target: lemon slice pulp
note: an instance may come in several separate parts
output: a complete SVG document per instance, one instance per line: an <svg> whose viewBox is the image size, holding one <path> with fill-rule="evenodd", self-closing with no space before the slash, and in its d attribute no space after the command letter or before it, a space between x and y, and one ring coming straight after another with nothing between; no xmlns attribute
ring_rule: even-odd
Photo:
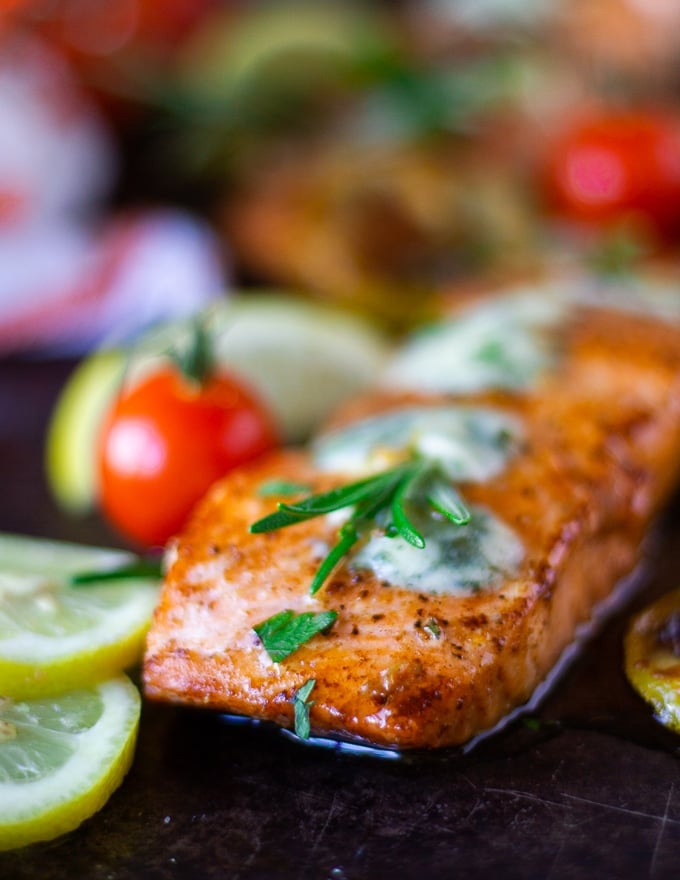
<svg viewBox="0 0 680 880"><path fill-rule="evenodd" d="M158 594L158 582L150 577L116 581L100 581L81 586L70 586L69 576L87 571L104 571L118 567L134 558L128 553L10 535L0 535L0 695L20 699L49 695L107 678L136 663L141 656L144 639Z"/></svg>
<svg viewBox="0 0 680 880"><path fill-rule="evenodd" d="M0 851L54 838L75 828L103 806L122 780L131 764L139 722L141 701L137 689L127 677L119 676L88 689L74 690L58 696L28 701L16 701L0 698Z"/></svg>

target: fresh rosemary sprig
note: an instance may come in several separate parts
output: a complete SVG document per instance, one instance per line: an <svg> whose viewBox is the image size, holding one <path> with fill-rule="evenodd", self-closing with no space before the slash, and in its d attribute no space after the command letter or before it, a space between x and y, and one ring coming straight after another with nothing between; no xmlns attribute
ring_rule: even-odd
<svg viewBox="0 0 680 880"><path fill-rule="evenodd" d="M470 519L470 514L461 497L455 490L437 462L415 457L392 468L351 483L337 487L326 492L310 495L294 503L279 503L276 511L251 525L251 533L269 532L347 508L351 509L348 519L339 529L337 541L320 564L310 586L310 593L315 594L324 584L336 566L358 541L379 523L389 537L399 535L410 544L420 549L425 548L425 539L410 518L409 508L414 501L422 499L436 511L457 525L466 525Z"/></svg>

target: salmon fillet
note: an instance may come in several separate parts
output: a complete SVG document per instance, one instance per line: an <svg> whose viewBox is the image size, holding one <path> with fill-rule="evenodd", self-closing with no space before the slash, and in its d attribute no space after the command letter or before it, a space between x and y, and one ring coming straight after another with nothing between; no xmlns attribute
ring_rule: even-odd
<svg viewBox="0 0 680 880"><path fill-rule="evenodd" d="M296 481L319 491L347 482L347 474L320 469L310 450L281 450L225 477L211 489L169 551L166 579L148 638L143 670L144 689L148 698L213 708L293 727L295 693L312 678L311 731L397 749L455 746L494 726L508 712L526 701L573 640L577 628L640 559L640 546L651 521L672 490L678 471L680 440L680 328L648 316L579 305L553 331L560 355L529 389L459 395L380 389L338 412L329 430L338 430L380 413L396 412L410 406L489 406L522 424L522 436L504 468L491 479L465 482L458 488L475 511L488 511L520 540L521 556L502 568L500 575L467 592L415 589L347 556L313 597L308 589L325 551L336 539L338 522L331 514L262 534L249 534L249 525L273 511L277 499L262 497L258 489L270 479ZM272 661L253 628L285 608L299 613L335 610L338 619L279 663Z"/></svg>

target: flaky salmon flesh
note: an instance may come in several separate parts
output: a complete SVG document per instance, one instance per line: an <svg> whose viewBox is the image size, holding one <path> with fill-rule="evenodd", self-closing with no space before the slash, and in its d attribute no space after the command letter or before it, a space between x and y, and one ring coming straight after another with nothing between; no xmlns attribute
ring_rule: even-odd
<svg viewBox="0 0 680 880"><path fill-rule="evenodd" d="M169 551L167 574L148 639L143 669L144 690L149 698L240 714L293 728L295 694L307 682L314 681L309 718L312 732L397 749L430 748L462 744L497 724L509 711L527 701L574 638L576 630L640 560L641 545L653 519L671 492L678 474L680 442L680 328L649 316L579 305L558 328L559 362L527 390L466 394L463 402L490 405L522 422L523 439L505 467L490 480L460 484L461 493L471 506L489 511L518 536L524 551L514 571L492 586L456 594L407 588L345 558L318 592L310 596L310 584L325 552L337 539L338 521L325 515L267 533L251 534L248 527L274 510L277 498L263 497L259 488L272 479L299 482L319 491L347 482L347 474L321 471L308 450L281 450L230 474L211 489ZM335 610L338 619L280 662L273 662L253 628L286 608L298 613ZM448 395L381 390L355 401L336 416L333 428L414 404L433 406L457 400Z"/></svg>

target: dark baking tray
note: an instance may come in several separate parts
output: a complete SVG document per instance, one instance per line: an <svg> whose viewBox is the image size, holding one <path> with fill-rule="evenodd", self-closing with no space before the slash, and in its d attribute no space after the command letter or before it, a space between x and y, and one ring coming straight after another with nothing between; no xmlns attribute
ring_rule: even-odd
<svg viewBox="0 0 680 880"><path fill-rule="evenodd" d="M0 876L8 880L66 878L232 878L240 880L359 880L498 877L509 878L675 878L680 877L680 739L662 728L627 683L622 670L622 636L631 612L680 582L680 505L677 498L661 521L638 589L571 663L539 707L465 753L453 750L402 757L385 757L303 745L270 728L229 722L215 714L149 704L144 707L136 759L128 777L103 810L74 832L55 841L0 855ZM18 361L0 362L0 529L94 543L117 543L99 520L72 521L60 514L49 499L42 472L43 431L54 399L72 366L69 362Z"/></svg>

